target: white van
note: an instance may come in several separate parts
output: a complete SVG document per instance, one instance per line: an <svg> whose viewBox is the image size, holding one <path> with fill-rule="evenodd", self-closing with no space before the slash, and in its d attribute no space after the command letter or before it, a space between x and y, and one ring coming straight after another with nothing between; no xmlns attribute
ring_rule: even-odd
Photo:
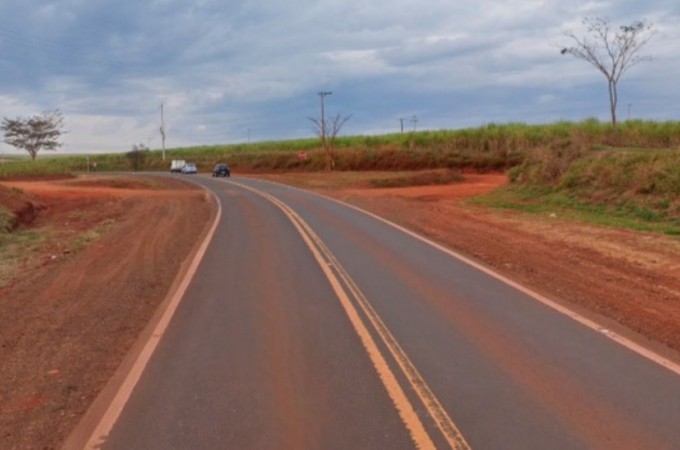
<svg viewBox="0 0 680 450"><path fill-rule="evenodd" d="M179 173L181 172L183 167L185 166L186 162L185 160L172 160L171 163L170 172L173 173Z"/></svg>

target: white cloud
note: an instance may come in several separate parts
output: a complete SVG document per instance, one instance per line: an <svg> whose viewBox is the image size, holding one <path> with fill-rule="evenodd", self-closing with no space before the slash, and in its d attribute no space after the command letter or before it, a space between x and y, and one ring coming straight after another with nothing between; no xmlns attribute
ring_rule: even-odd
<svg viewBox="0 0 680 450"><path fill-rule="evenodd" d="M61 107L72 130L68 137L70 150L128 149L133 143L158 140L158 109L161 102L166 105L169 145L245 141L246 129L259 130L252 136L267 139L311 134L306 118L317 113L317 90L330 88L336 93L328 107L359 112L347 129L360 134L384 128L404 114L422 114L424 127L428 121L454 126L469 124L472 116L484 123L504 111L503 120L524 120L533 116L527 108L549 107L577 117L597 115L604 109L593 98L602 94L601 75L583 62L560 56L557 50L564 29L577 27L582 16L607 16L621 24L643 17L655 23L659 32L647 48L655 60L626 74L625 94L643 107L638 98L679 102L674 75L680 71L677 49L679 8L675 0L625 0L564 2L555 0L482 0L475 2L396 0L389 2L370 0L292 0L230 1L202 0L188 3L177 0L98 2L83 0L42 1L10 0L0 3L0 106L3 116L23 115ZM669 106L665 114L680 115L678 107ZM575 107L575 91L584 98ZM519 102L528 106L520 110L513 106Z"/></svg>

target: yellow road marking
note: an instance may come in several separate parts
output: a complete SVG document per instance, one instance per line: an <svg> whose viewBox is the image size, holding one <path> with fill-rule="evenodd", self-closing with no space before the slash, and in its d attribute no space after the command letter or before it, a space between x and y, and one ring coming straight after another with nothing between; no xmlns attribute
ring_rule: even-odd
<svg viewBox="0 0 680 450"><path fill-rule="evenodd" d="M265 192L237 182L231 182L268 200L281 209L297 229L329 281L367 352L398 412L418 448L435 448L434 444L385 359L342 285L345 285L364 313L382 341L389 350L411 386L435 421L436 425L451 448L457 450L470 450L470 446L466 442L461 433L392 334L363 294L332 253L306 222L286 204ZM334 267L338 273L337 277L329 267Z"/></svg>
<svg viewBox="0 0 680 450"><path fill-rule="evenodd" d="M333 259L335 265L360 306L380 336L420 399L434 419L451 448L458 450L464 450L470 448L461 433L418 371L405 352L361 291L333 256L329 254Z"/></svg>

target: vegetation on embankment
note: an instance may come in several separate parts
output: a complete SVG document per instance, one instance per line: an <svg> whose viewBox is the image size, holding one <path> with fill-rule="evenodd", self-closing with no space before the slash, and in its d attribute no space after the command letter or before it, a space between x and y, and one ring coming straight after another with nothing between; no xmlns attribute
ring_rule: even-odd
<svg viewBox="0 0 680 450"><path fill-rule="evenodd" d="M336 141L337 154L336 171L381 171L435 169L449 169L487 171L505 170L524 163L528 154L533 150L588 149L607 147L670 148L680 146L680 122L626 121L613 132L609 124L590 119L582 122L561 122L543 125L532 125L513 123L501 125L491 124L477 128L390 134L378 136L357 136L339 137ZM169 170L170 160L179 159L195 162L201 171L209 171L216 162L228 162L236 172L307 171L321 171L326 169L326 158L317 138L295 140L263 142L249 144L209 146L169 149L164 162L158 150L151 151L143 161L142 170ZM36 161L23 160L0 164L0 178L23 176L57 175L70 172L103 171L131 171L131 159L124 153L102 155L49 157L42 153ZM306 157L299 157L302 151Z"/></svg>
<svg viewBox="0 0 680 450"><path fill-rule="evenodd" d="M565 148L559 149L542 149L529 152L524 162L509 171L511 184L506 188L478 201L489 205L535 212L557 214L610 226L642 230L663 232L669 234L680 235L680 149L602 148L586 149Z"/></svg>
<svg viewBox="0 0 680 450"><path fill-rule="evenodd" d="M0 288L2 288L15 273L20 262L26 258L37 243L46 238L44 234L21 226L31 224L42 206L37 204L28 196L18 189L10 188L0 185Z"/></svg>
<svg viewBox="0 0 680 450"><path fill-rule="evenodd" d="M491 124L478 128L369 136L338 137L335 171L404 171L427 170L427 174L417 179L377 180L375 186L454 182L460 172L509 171L511 186L485 200L488 204L534 211L568 211L600 222L646 229L658 229L668 233L680 233L680 122L625 121L613 130L609 124L590 119L580 122L559 122L545 125L507 124L503 125ZM170 160L179 159L195 162L201 172L208 172L216 162L229 162L234 173L325 171L327 159L316 138L275 142L169 149L163 162L160 151L149 152L144 159L143 170L169 171ZM123 154L52 157L41 156L35 161L26 160L0 164L0 178L54 176L75 171L131 171L131 159Z"/></svg>
<svg viewBox="0 0 680 450"><path fill-rule="evenodd" d="M31 223L35 217L40 206L34 202L20 190L14 188L10 188L0 185L0 248L3 243L2 235L14 231L19 225Z"/></svg>

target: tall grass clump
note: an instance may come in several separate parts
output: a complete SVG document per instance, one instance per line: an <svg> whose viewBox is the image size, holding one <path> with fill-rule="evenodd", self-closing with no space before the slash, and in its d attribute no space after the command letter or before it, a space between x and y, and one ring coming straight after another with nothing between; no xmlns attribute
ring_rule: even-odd
<svg viewBox="0 0 680 450"><path fill-rule="evenodd" d="M17 220L15 215L11 211L0 204L0 235L4 233L8 233L12 231L16 224Z"/></svg>
<svg viewBox="0 0 680 450"><path fill-rule="evenodd" d="M570 210L586 212L602 223L617 219L629 220L628 226L640 229L658 229L670 234L680 234L680 150L668 149L608 149L600 150L568 151L545 150L542 155L531 155L523 164L510 171L512 184L504 201L515 206L532 205L540 209L566 206Z"/></svg>

